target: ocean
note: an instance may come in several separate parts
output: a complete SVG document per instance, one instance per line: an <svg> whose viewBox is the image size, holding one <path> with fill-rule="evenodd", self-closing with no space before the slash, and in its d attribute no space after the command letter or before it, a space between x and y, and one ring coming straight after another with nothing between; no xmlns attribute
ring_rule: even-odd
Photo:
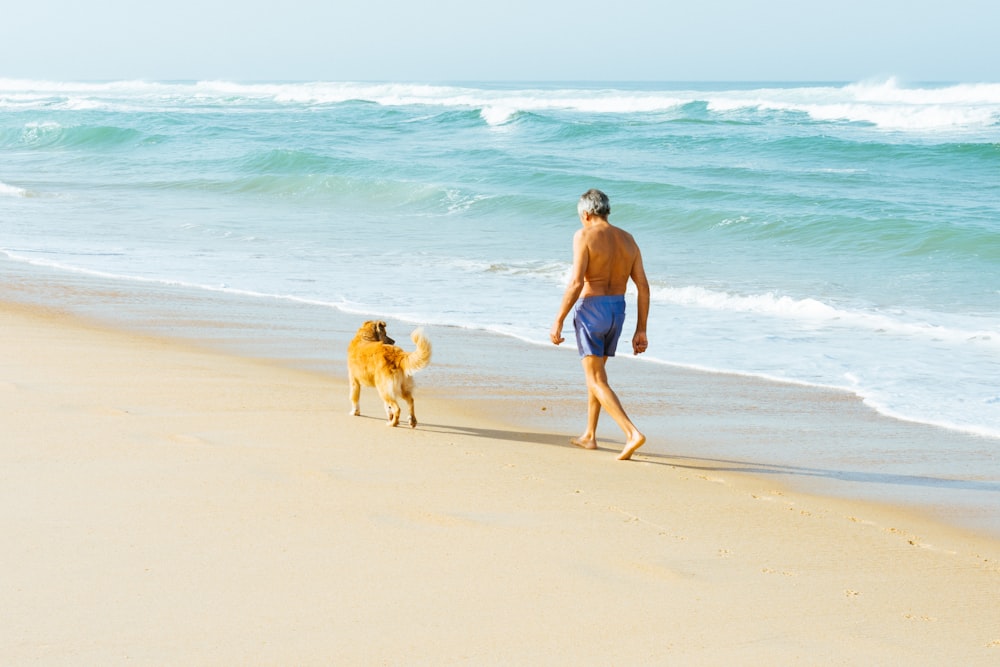
<svg viewBox="0 0 1000 667"><path fill-rule="evenodd" d="M609 193L612 221L637 237L653 288L646 367L671 366L849 392L883 416L973 438L974 458L949 450L920 456L958 466L953 475L978 478L995 500L1000 484L1000 248L1000 83L904 84L893 80L852 83L561 83L420 85L399 83L59 82L0 79L0 261L20 271L116 285L152 300L172 300L180 311L201 294L224 306L196 314L200 321L238 317L275 318L268 304L284 307L279 321L262 322L283 349L330 311L481 332L549 348L548 333L567 276L579 194L594 186ZM123 304L103 301L94 308L113 318Z"/></svg>

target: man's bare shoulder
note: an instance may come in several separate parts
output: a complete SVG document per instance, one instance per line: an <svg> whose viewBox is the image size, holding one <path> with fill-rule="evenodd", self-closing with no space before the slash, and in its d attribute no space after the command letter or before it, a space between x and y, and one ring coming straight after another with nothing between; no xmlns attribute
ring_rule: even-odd
<svg viewBox="0 0 1000 667"><path fill-rule="evenodd" d="M636 245L636 241L631 233L619 227L613 227L613 228L621 238L625 240L631 244Z"/></svg>
<svg viewBox="0 0 1000 667"><path fill-rule="evenodd" d="M638 252L638 245L631 233L619 227L609 226L604 237L606 244L610 247L614 247L618 253L625 252L632 254Z"/></svg>

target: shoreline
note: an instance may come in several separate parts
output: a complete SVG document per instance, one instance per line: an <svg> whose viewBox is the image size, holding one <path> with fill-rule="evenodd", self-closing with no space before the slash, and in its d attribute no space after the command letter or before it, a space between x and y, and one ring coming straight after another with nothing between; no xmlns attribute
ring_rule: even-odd
<svg viewBox="0 0 1000 667"><path fill-rule="evenodd" d="M675 660L721 665L748 662L829 664L890 662L992 664L1000 650L1000 540L941 524L909 509L796 492L773 480L699 459L640 450L632 462L618 463L612 451L582 452L559 431L531 425L513 413L494 421L480 396L456 402L428 382L416 390L421 422L417 429L386 428L372 390L362 391L363 418L348 416L344 380L161 337L121 331L46 308L0 303L2 392L7 409L0 528L6 535L0 584L6 611L0 637L12 661L39 664L98 663L413 664L521 663L646 664Z"/></svg>
<svg viewBox="0 0 1000 667"><path fill-rule="evenodd" d="M653 363L627 355L615 358L608 364L609 377L631 417L648 436L642 453L703 459L708 464L760 475L804 492L885 503L913 509L956 526L1000 538L1000 512L995 501L1000 491L993 446L996 440L881 415L851 392ZM0 300L57 309L114 328L190 342L226 353L255 358L340 379L345 376L344 349L364 316L292 303L202 292L188 288L129 283L2 262ZM566 440L579 434L585 409L585 390L575 348L542 346L487 332L435 325L425 325L435 347L434 363L417 377L418 393L461 405L499 423L521 424L534 429L565 433ZM616 425L604 414L597 434L602 447L621 450L623 442ZM390 321L390 333L407 348L410 324Z"/></svg>

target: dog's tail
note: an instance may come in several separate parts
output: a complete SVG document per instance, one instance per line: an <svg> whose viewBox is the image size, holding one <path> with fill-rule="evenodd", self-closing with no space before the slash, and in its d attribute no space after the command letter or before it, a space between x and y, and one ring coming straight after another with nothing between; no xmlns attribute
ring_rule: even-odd
<svg viewBox="0 0 1000 667"><path fill-rule="evenodd" d="M411 335L411 339L417 346L415 350L406 355L401 364L402 369L408 374L412 374L428 365L431 361L432 347L430 341L424 336L422 328L416 328Z"/></svg>

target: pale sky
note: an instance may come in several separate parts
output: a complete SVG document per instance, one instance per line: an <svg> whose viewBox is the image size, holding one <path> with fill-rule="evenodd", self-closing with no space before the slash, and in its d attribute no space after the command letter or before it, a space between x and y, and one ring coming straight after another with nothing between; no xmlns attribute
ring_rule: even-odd
<svg viewBox="0 0 1000 667"><path fill-rule="evenodd" d="M894 76L904 82L946 81L1000 82L1000 4L995 0L616 0L601 2L593 0L281 0L15 0L0 11L0 78L63 80L211 80L256 81L291 80L452 82L463 81L858 81Z"/></svg>

